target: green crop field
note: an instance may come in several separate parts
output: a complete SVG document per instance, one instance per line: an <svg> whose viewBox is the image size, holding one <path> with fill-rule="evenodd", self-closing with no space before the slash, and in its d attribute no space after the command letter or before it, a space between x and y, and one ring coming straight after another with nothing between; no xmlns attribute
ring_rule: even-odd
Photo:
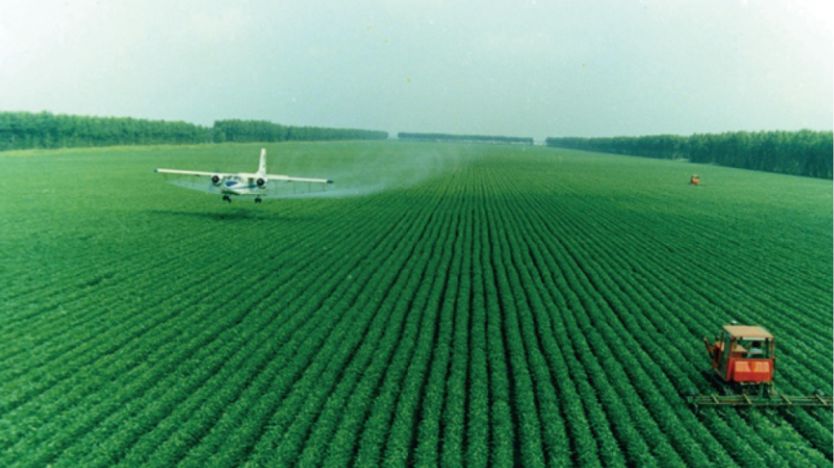
<svg viewBox="0 0 834 468"><path fill-rule="evenodd" d="M710 390L703 372L710 367L702 340L731 320L764 325L777 337L776 385L791 393L832 392L832 181L726 168L538 147L388 142L286 143L268 145L270 172L336 179L334 190L323 195L304 191L258 205L247 199L224 204L218 196L181 188L151 170L156 167L229 171L256 170L259 144L232 144L21 151L0 153L0 466L225 465L420 465L757 466L832 466L832 412L824 409L757 410L725 408L694 411L683 396L689 389ZM687 185L693 172L701 175L701 187Z"/></svg>

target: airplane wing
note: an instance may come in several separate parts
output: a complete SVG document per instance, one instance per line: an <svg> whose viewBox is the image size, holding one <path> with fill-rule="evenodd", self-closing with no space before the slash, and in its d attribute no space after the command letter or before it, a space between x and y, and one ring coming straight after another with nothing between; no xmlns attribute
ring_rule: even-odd
<svg viewBox="0 0 834 468"><path fill-rule="evenodd" d="M225 177L231 177L237 174L219 173L215 172L193 171L183 170L158 168L153 171L157 173L168 174L200 176L211 177L216 175L222 178Z"/></svg>
<svg viewBox="0 0 834 468"><path fill-rule="evenodd" d="M268 180L290 182L318 183L325 184L332 184L333 180L329 179L311 178L293 177L285 175L281 175L267 174L266 177Z"/></svg>

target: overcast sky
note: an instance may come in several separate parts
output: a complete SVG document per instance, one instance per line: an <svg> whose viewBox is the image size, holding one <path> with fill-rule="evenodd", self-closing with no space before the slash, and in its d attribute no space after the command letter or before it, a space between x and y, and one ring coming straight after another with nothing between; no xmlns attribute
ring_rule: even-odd
<svg viewBox="0 0 834 468"><path fill-rule="evenodd" d="M60 113L146 117L208 124L222 118L266 119L280 123L406 131L430 131L528 136L598 136L770 129L832 129L832 19L834 12L831 1L725 0L488 1L392 0L174 1L0 0L0 110L50 111Z"/></svg>

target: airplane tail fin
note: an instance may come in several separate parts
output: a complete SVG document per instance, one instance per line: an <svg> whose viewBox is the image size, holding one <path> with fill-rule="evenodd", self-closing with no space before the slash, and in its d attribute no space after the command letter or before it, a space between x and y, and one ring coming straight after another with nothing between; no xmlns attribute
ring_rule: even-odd
<svg viewBox="0 0 834 468"><path fill-rule="evenodd" d="M259 174L266 174L267 169L266 166L266 150L265 148L261 148L259 164L258 171Z"/></svg>

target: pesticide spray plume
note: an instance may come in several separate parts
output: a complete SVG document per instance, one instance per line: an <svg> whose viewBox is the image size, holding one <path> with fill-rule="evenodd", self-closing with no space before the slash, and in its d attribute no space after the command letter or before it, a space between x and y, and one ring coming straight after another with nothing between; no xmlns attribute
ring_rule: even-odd
<svg viewBox="0 0 834 468"><path fill-rule="evenodd" d="M220 194L220 190L209 182L201 179L177 177L166 177L168 183L180 187L212 194Z"/></svg>
<svg viewBox="0 0 834 468"><path fill-rule="evenodd" d="M366 150L358 154L352 153L345 157L339 154L320 156L312 154L293 153L271 158L269 170L298 177L327 177L335 182L331 185L309 184L302 182L289 182L273 181L268 184L265 195L265 199L305 199L320 198L335 199L368 196L390 190L405 189L450 172L463 161L458 151L439 151L435 148L419 146L405 151L399 149L395 152ZM203 178L170 177L168 182L179 187L211 194L221 194L219 188Z"/></svg>

